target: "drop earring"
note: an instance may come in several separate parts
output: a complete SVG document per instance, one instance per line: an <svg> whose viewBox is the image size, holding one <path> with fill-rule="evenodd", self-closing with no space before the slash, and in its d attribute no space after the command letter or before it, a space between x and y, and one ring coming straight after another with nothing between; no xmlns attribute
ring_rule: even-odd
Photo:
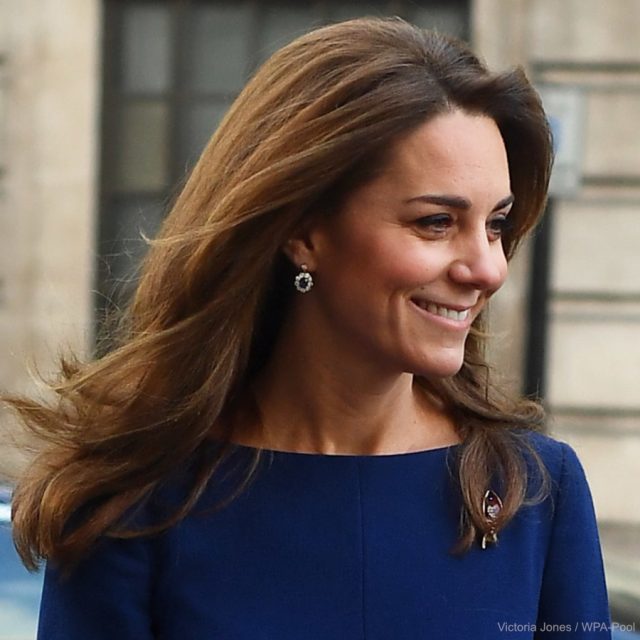
<svg viewBox="0 0 640 640"><path fill-rule="evenodd" d="M307 293L312 288L314 283L312 275L308 271L307 265L303 263L300 267L300 272L295 276L294 285L297 290L302 293Z"/></svg>

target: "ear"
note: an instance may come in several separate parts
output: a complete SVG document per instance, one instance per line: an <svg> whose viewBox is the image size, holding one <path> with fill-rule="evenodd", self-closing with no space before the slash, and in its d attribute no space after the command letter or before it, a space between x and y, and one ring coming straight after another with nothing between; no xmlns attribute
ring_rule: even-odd
<svg viewBox="0 0 640 640"><path fill-rule="evenodd" d="M320 231L314 227L308 227L299 230L286 241L282 247L282 250L291 261L297 269L303 264L306 265L309 271L313 272L317 269L318 261L318 249L321 244Z"/></svg>

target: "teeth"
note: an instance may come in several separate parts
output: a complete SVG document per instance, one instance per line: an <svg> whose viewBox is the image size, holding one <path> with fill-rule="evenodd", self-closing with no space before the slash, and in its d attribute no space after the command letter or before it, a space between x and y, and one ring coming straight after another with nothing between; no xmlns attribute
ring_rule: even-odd
<svg viewBox="0 0 640 640"><path fill-rule="evenodd" d="M433 314L457 321L463 321L469 316L469 310L458 311L437 305L433 303L420 300L417 302L420 307Z"/></svg>

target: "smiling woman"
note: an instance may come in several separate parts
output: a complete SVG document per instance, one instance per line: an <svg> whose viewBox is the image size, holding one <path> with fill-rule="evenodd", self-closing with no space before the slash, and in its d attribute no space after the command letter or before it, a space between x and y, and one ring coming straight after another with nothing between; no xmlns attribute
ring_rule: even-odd
<svg viewBox="0 0 640 640"><path fill-rule="evenodd" d="M501 629L522 629L521 638L551 637L542 628L571 624L573 638L609 637L607 599L592 501L580 462L569 446L542 435L543 409L524 399L509 400L492 386L484 355L483 310L507 276L507 262L543 210L551 163L549 129L538 97L520 69L494 75L460 42L395 20L359 19L317 29L278 51L245 87L206 148L150 250L114 351L94 362L64 361L56 407L23 398L5 399L47 444L15 491L15 542L28 567L47 559L39 638L232 638L236 639L451 638L496 639Z"/></svg>
<svg viewBox="0 0 640 640"><path fill-rule="evenodd" d="M467 334L489 298L504 282L508 268L500 234L511 202L508 160L500 132L493 119L456 109L432 118L395 143L377 177L347 195L338 215L323 218L288 240L284 251L294 264L305 264L317 277L313 296L305 296L293 305L287 321L287 340L281 342L272 359L266 384L276 385L277 375L293 357L286 352L309 351L304 359L313 368L319 351L327 362L340 362L340 370L331 369L332 382L345 389L364 362L371 373L376 362L381 385L386 377L395 385L402 378L410 389L412 377L441 378L455 375L462 365ZM367 416L367 437L380 450L409 447L430 448L434 434L424 427L424 420L413 420L409 406L403 414L380 422L378 434ZM359 435L341 425L333 427L333 446L357 450L359 442L347 442ZM313 346L307 348L295 337L296 327L314 336ZM307 426L313 433L327 435L327 427ZM325 404L316 387L313 394L318 403ZM451 439L456 440L456 428L451 424Z"/></svg>

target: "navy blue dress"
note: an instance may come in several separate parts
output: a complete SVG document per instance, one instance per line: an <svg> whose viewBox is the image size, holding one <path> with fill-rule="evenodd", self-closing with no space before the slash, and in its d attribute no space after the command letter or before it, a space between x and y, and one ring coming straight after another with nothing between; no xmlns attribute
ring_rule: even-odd
<svg viewBox="0 0 640 640"><path fill-rule="evenodd" d="M39 640L303 640L528 639L610 638L610 620L600 546L591 497L581 464L570 446L537 434L530 435L553 479L550 498L534 506L524 507L499 535L498 543L483 550L478 545L461 557L448 553L456 540L459 506L447 469L459 445L412 453L371 456L270 452L250 488L220 512L203 514L200 508L165 533L144 539L120 540L104 539L65 583L50 563L46 571L38 634ZM202 499L203 506L220 496L226 481L212 482ZM238 446L233 457L252 454L250 447Z"/></svg>

